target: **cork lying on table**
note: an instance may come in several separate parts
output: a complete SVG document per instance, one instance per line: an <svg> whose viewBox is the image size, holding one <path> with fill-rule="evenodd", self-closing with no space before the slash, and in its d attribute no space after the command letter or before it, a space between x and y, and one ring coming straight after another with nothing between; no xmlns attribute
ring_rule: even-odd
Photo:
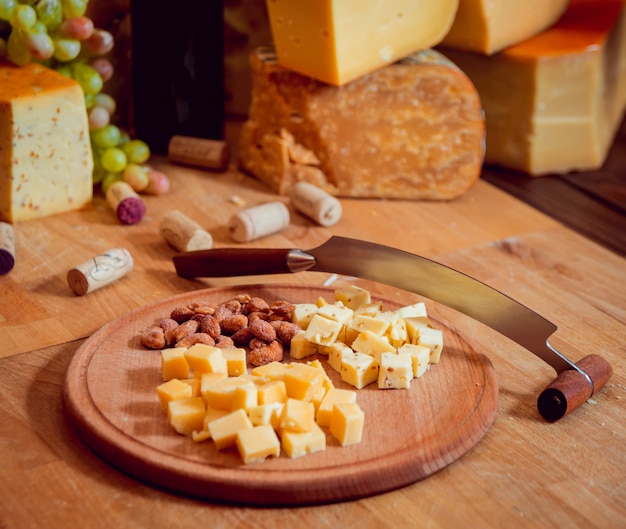
<svg viewBox="0 0 626 529"><path fill-rule="evenodd" d="M479 97L471 82L455 65L433 50L425 50L340 87L329 85L278 66L273 48L258 48L251 56L253 90L249 116L241 131L239 165L281 195L288 195L293 185L299 181L309 182L336 196L442 200L454 199L466 192L478 180L484 156L485 124Z"/></svg>

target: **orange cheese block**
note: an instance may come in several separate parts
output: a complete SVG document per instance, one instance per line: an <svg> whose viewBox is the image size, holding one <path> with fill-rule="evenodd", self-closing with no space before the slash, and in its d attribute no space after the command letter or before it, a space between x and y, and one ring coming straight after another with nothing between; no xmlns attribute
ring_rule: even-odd
<svg viewBox="0 0 626 529"><path fill-rule="evenodd" d="M478 179L483 162L485 125L478 95L471 82L459 69L435 51L426 50L339 87L331 86L279 66L273 48L262 48L252 53L253 90L248 119L242 127L239 156L240 166L258 178L279 194L286 196L297 181L307 181L337 196L443 200L453 199L465 193Z"/></svg>
<svg viewBox="0 0 626 529"><path fill-rule="evenodd" d="M458 49L474 51L489 55L534 36L548 28L558 20L568 6L569 0L460 0L458 10L451 28L440 45Z"/></svg>
<svg viewBox="0 0 626 529"><path fill-rule="evenodd" d="M35 63L19 67L0 62L0 219L13 223L81 208L91 202L93 185L92 180L93 162L84 95L78 83L50 69Z"/></svg>
<svg viewBox="0 0 626 529"><path fill-rule="evenodd" d="M623 116L626 103L626 11L623 0L571 0L568 10L554 27L537 36L489 57L447 49L441 50L467 73L479 91L486 115L487 131L486 163L504 166L535 176L581 170L593 170L602 166Z"/></svg>
<svg viewBox="0 0 626 529"><path fill-rule="evenodd" d="M267 0L266 3L274 42L277 52L279 64L302 74L339 86L420 50L427 49L439 43L449 30L458 7L459 0L326 0Z"/></svg>

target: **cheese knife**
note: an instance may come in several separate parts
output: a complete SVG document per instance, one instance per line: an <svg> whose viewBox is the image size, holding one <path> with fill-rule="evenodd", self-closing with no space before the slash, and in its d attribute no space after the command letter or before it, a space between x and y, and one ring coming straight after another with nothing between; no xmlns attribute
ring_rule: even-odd
<svg viewBox="0 0 626 529"><path fill-rule="evenodd" d="M613 373L609 363L599 355L591 354L574 363L554 348L548 338L557 330L557 326L525 306L484 283L454 269L424 257L384 245L334 235L327 241L314 249L306 250L287 248L220 248L179 253L172 258L178 275L185 278L204 277L227 277L312 271L332 273L363 278L415 293L452 308L492 328L530 351L555 369L558 377L540 393L537 402L538 411L547 421L554 422L580 406L602 387Z"/></svg>

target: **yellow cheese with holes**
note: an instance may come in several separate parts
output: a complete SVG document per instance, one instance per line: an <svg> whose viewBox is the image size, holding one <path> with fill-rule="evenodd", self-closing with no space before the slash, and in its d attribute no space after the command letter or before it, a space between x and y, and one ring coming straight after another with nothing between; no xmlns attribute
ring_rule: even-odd
<svg viewBox="0 0 626 529"><path fill-rule="evenodd" d="M465 50L470 50L489 55L534 36L545 30L554 24L567 8L569 0L460 0L455 19L449 31L442 41L442 45Z"/></svg>
<svg viewBox="0 0 626 529"><path fill-rule="evenodd" d="M243 348L222 348L221 351L222 355L226 361L228 376L238 376L246 373L247 369L246 350Z"/></svg>
<svg viewBox="0 0 626 529"><path fill-rule="evenodd" d="M237 432L236 443L240 456L245 464L256 463L262 462L269 457L279 457L281 448L280 441L271 425L259 425L250 429L246 428Z"/></svg>
<svg viewBox="0 0 626 529"><path fill-rule="evenodd" d="M280 64L301 74L338 86L346 83L420 50L429 48L439 43L451 27L458 7L459 0L369 0L364 4L362 0L267 0L270 25Z"/></svg>
<svg viewBox="0 0 626 529"><path fill-rule="evenodd" d="M34 62L21 68L6 63L0 63L0 220L14 223L79 209L91 204L93 189L92 173L93 162L84 95L77 82Z"/></svg>
<svg viewBox="0 0 626 529"><path fill-rule="evenodd" d="M479 93L484 107L487 128L486 163L506 167L534 176L575 171L593 171L603 165L623 117L626 104L626 13L623 0L572 0L566 12L557 23L543 33L488 57L473 53L449 49L441 50L471 78Z"/></svg>
<svg viewBox="0 0 626 529"><path fill-rule="evenodd" d="M279 427L280 431L308 432L312 429L315 419L315 411L313 403L306 401L290 398L289 397L282 409Z"/></svg>
<svg viewBox="0 0 626 529"><path fill-rule="evenodd" d="M280 425L280 419L284 403L280 402L274 402L269 404L257 405L247 410L249 419L253 425L270 424L274 429L278 429Z"/></svg>

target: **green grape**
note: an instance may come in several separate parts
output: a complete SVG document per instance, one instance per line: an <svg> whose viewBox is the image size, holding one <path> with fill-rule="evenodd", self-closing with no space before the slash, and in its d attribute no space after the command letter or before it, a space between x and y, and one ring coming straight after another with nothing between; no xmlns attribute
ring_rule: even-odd
<svg viewBox="0 0 626 529"><path fill-rule="evenodd" d="M35 9L37 13L38 19L40 21L44 24L49 31L55 31L61 23L63 19L61 4L60 0L38 0L35 5Z"/></svg>
<svg viewBox="0 0 626 529"><path fill-rule="evenodd" d="M111 172L105 174L101 181L101 186L102 190L105 195L112 184L119 181L123 181L123 172L115 173L109 173Z"/></svg>
<svg viewBox="0 0 626 529"><path fill-rule="evenodd" d="M84 94L85 96L85 104L87 109L92 109L95 103L95 95L93 94Z"/></svg>
<svg viewBox="0 0 626 529"><path fill-rule="evenodd" d="M88 65L81 63L74 64L74 78L79 84L85 93L94 95L102 91L103 83L102 79L95 69Z"/></svg>
<svg viewBox="0 0 626 529"><path fill-rule="evenodd" d="M0 0L0 20L9 21L11 18L12 13L17 4L17 0Z"/></svg>
<svg viewBox="0 0 626 529"><path fill-rule="evenodd" d="M141 140L137 139L133 139L123 144L122 148L127 156L129 163L141 164L145 162L149 159L150 155L150 150L147 144Z"/></svg>
<svg viewBox="0 0 626 529"><path fill-rule="evenodd" d="M104 93L100 93L94 96L94 104L101 107L105 108L111 117L115 113L116 109L116 103L114 98L108 94Z"/></svg>
<svg viewBox="0 0 626 529"><path fill-rule="evenodd" d="M61 0L63 16L65 19L69 19L84 15L86 11L88 0Z"/></svg>
<svg viewBox="0 0 626 529"><path fill-rule="evenodd" d="M79 54L81 49L81 45L80 41L69 39L55 39L54 42L55 47L54 56L55 59L61 62L68 62L74 60Z"/></svg>
<svg viewBox="0 0 626 529"><path fill-rule="evenodd" d="M37 15L35 10L30 5L22 4L18 4L11 13L10 22L14 29L26 30L32 27L37 20Z"/></svg>
<svg viewBox="0 0 626 529"><path fill-rule="evenodd" d="M31 55L35 60L44 61L52 57L54 50L54 45L52 40L47 33L35 33L28 31L25 37L25 42Z"/></svg>
<svg viewBox="0 0 626 529"><path fill-rule="evenodd" d="M73 78L72 71L70 66L66 64L63 64L55 66L55 70L59 73L69 78Z"/></svg>
<svg viewBox="0 0 626 529"><path fill-rule="evenodd" d="M11 33L7 42L7 58L14 64L18 66L23 66L30 63L32 58L25 41L22 30L14 29Z"/></svg>
<svg viewBox="0 0 626 529"><path fill-rule="evenodd" d="M107 148L116 146L120 144L120 140L122 136L121 130L116 125L110 124L91 133L91 141L98 147Z"/></svg>
<svg viewBox="0 0 626 529"><path fill-rule="evenodd" d="M101 163L103 168L108 171L116 173L124 170L127 164L127 159L126 155L123 150L116 147L112 147L105 150L101 158Z"/></svg>
<svg viewBox="0 0 626 529"><path fill-rule="evenodd" d="M123 172L123 178L126 183L128 183L137 193L142 191L149 185L148 168L134 163L129 163L125 168Z"/></svg>

